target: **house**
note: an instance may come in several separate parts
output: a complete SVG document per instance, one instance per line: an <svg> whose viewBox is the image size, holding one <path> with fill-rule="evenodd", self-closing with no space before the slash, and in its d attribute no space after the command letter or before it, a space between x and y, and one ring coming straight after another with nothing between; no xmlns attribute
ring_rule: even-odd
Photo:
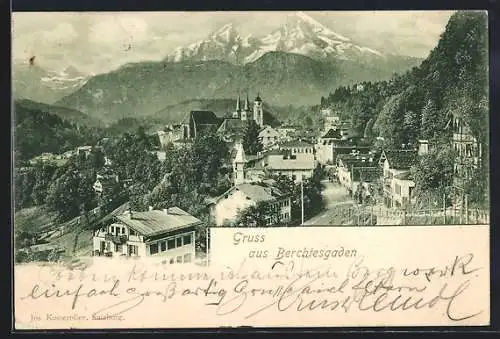
<svg viewBox="0 0 500 339"><path fill-rule="evenodd" d="M154 210L150 207L149 211L139 212L129 210L113 216L104 224L102 228L94 232L93 243L94 255L135 257L156 256L164 258L172 264L177 263L188 263L193 261L195 256L195 228L203 223L200 220L177 207L160 210Z"/></svg>
<svg viewBox="0 0 500 339"><path fill-rule="evenodd" d="M354 195L358 192L360 192L360 196L358 198L362 201L366 201L372 194L375 189L375 185L380 179L382 172L381 168L375 165L375 164L372 160L367 167L352 167L351 172L351 191Z"/></svg>
<svg viewBox="0 0 500 339"><path fill-rule="evenodd" d="M174 125L169 125L164 127L164 129L157 132L161 148L165 149L168 145L179 139L183 137L183 129L181 124L178 124Z"/></svg>
<svg viewBox="0 0 500 339"><path fill-rule="evenodd" d="M113 192L119 185L119 179L117 175L108 170L104 169L96 175L96 180L93 185L93 188L98 197L102 197L103 194L107 194L109 192Z"/></svg>
<svg viewBox="0 0 500 339"><path fill-rule="evenodd" d="M234 225L238 218L240 212L251 206L255 206L257 203L264 202L271 203L271 207L276 209L276 215L268 215L268 225L274 224L278 222L289 222L291 219L291 199L272 186L264 183L244 183L232 187L222 195L211 200L209 203L213 222L218 226L229 225Z"/></svg>
<svg viewBox="0 0 500 339"><path fill-rule="evenodd" d="M295 140L293 141L287 141L283 142L278 145L278 149L282 150L287 151L293 155L312 154L314 154L314 145L306 141L299 140Z"/></svg>
<svg viewBox="0 0 500 339"><path fill-rule="evenodd" d="M87 157L90 155L93 149L93 147L91 146L81 146L77 148L77 155L81 155L84 154L86 158Z"/></svg>
<svg viewBox="0 0 500 339"><path fill-rule="evenodd" d="M413 195L412 195L415 185L409 174L410 168L415 165L418 159L418 150L384 150L379 161L382 166L383 172L384 204L388 207L405 207L413 201Z"/></svg>
<svg viewBox="0 0 500 339"><path fill-rule="evenodd" d="M353 194L360 182L373 182L374 180L373 176L376 171L377 165L373 160L372 154L342 154L337 156L336 161L336 175L339 182L347 191L349 194Z"/></svg>
<svg viewBox="0 0 500 339"><path fill-rule="evenodd" d="M330 128L327 132L318 138L318 141L315 148L316 150L316 154L318 162L322 164L334 163L334 147L342 144L342 137L339 129Z"/></svg>
<svg viewBox="0 0 500 339"><path fill-rule="evenodd" d="M258 136L264 148L267 148L272 145L276 143L282 138L282 134L272 127L270 126L265 126L259 131L259 135Z"/></svg>
<svg viewBox="0 0 500 339"><path fill-rule="evenodd" d="M475 173L476 170L480 168L482 160L482 148L476 137L473 136L470 126L460 117L460 116L456 115L452 118L453 126L453 131L452 142L455 153L454 164L453 185L455 193L455 203L461 206L464 199L464 189L465 185Z"/></svg>
<svg viewBox="0 0 500 339"><path fill-rule="evenodd" d="M212 130L216 131L219 126L221 122L214 112L209 111L196 110L198 111L191 111L188 118L188 122L183 124L183 139L194 139L201 136L208 131Z"/></svg>
<svg viewBox="0 0 500 339"><path fill-rule="evenodd" d="M314 153L288 154L284 154L280 151L275 153L267 153L261 163L264 168L265 172L271 175L283 175L287 176L296 182L300 182L304 179L312 178L316 164Z"/></svg>

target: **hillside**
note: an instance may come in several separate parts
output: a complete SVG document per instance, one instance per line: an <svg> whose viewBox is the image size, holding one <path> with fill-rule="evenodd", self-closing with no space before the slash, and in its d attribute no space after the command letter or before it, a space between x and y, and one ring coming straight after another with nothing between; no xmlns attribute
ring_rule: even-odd
<svg viewBox="0 0 500 339"><path fill-rule="evenodd" d="M77 124L92 126L97 126L101 123L99 120L77 110L72 109L64 107L52 105L47 104L26 99L20 99L16 101L16 106L24 109L28 109L46 113L58 116L63 119L71 122Z"/></svg>
<svg viewBox="0 0 500 339"><path fill-rule="evenodd" d="M222 61L144 62L126 65L115 71L93 77L79 90L57 102L57 105L76 109L109 122L128 117L150 116L168 106L194 99L225 99L234 98L239 94L244 95L248 91L252 95L260 92L264 101L274 106L285 106L290 105L299 106L317 103L322 95L340 85L345 85L364 80L377 80L390 77L397 70L391 67L383 72L380 68L367 64L360 66L359 63L346 60L320 61L302 55L279 52L270 52L254 62L241 66Z"/></svg>
<svg viewBox="0 0 500 339"><path fill-rule="evenodd" d="M428 139L435 152L435 158L443 161L443 168L438 169L437 173L443 173L443 182L450 180L451 175L444 177L446 173L453 173L453 151L451 147L452 125L452 116L460 117L471 129L473 135L480 143L483 150L489 149L488 76L488 35L486 14L482 12L456 12L450 19L437 45L422 64L406 73L386 81L361 83L354 86L339 88L321 101L322 107L331 107L345 118L351 118L355 130L371 140L381 135L386 148L400 148L402 144L416 145L419 139ZM471 200L487 193L489 162L488 152L483 152L481 171L471 176L470 196Z"/></svg>
<svg viewBox="0 0 500 339"><path fill-rule="evenodd" d="M17 60L13 66L13 97L16 99L26 99L51 104L80 88L86 81L88 77L72 67L68 67L64 72L56 72L50 71L39 65L35 64L31 65L26 62Z"/></svg>
<svg viewBox="0 0 500 339"><path fill-rule="evenodd" d="M14 147L17 161L27 160L33 157L45 152L58 154L85 144L96 142L99 138L99 134L97 130L83 126L78 126L71 122L71 118L64 119L57 115L50 113L46 110L40 110L38 107L46 108L46 106L24 101L15 101L14 106L15 113L14 126L14 132L15 142Z"/></svg>

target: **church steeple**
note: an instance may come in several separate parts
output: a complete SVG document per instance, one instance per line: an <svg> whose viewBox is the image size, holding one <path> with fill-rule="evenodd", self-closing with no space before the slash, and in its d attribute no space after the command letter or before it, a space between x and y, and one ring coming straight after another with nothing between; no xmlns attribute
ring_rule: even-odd
<svg viewBox="0 0 500 339"><path fill-rule="evenodd" d="M248 96L248 92L247 95L245 102L244 110L248 112L249 110L250 112L250 104Z"/></svg>
<svg viewBox="0 0 500 339"><path fill-rule="evenodd" d="M240 96L238 94L238 98L236 104L236 109L233 113L233 118L240 118L241 112L240 100Z"/></svg>

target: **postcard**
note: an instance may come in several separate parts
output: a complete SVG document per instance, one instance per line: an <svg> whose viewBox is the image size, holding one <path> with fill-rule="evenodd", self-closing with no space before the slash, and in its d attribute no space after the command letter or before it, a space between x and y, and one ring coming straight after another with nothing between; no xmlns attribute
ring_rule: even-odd
<svg viewBox="0 0 500 339"><path fill-rule="evenodd" d="M327 11L111 12L14 12L12 17L14 221L14 322L15 330L269 327L486 326L490 325L489 66L487 11Z"/></svg>

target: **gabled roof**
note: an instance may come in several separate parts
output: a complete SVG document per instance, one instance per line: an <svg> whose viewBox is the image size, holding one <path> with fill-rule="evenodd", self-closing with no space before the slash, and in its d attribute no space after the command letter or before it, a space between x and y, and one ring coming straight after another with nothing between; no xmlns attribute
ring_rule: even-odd
<svg viewBox="0 0 500 339"><path fill-rule="evenodd" d="M226 134L242 135L244 134L245 126L245 121L243 121L238 118L223 118L221 123L218 129L218 132Z"/></svg>
<svg viewBox="0 0 500 339"><path fill-rule="evenodd" d="M311 153L309 157L305 155L298 157L294 159L286 159L282 157L274 156L276 157L267 157L267 164L266 168L272 170L311 170L315 168L315 164L314 155Z"/></svg>
<svg viewBox="0 0 500 339"><path fill-rule="evenodd" d="M416 163L418 154L417 150L384 150L382 153L381 158L387 160L389 164L390 168L397 169L408 169Z"/></svg>
<svg viewBox="0 0 500 339"><path fill-rule="evenodd" d="M342 136L339 129L335 129L331 128L324 136L321 137L324 139L341 139L342 137Z"/></svg>
<svg viewBox="0 0 500 339"><path fill-rule="evenodd" d="M361 181L361 180L365 182L373 182L380 178L382 174L382 170L378 167L354 167L353 170L353 181Z"/></svg>
<svg viewBox="0 0 500 339"><path fill-rule="evenodd" d="M274 187L268 184L264 183L244 183L232 187L227 191L221 195L211 200L211 202L216 203L220 200L229 196L232 192L239 191L243 193L247 197L256 202L271 201L285 196L281 191Z"/></svg>
<svg viewBox="0 0 500 339"><path fill-rule="evenodd" d="M196 124L207 125L218 125L220 122L220 120L213 111L191 111L190 114L190 118L195 121Z"/></svg>
<svg viewBox="0 0 500 339"><path fill-rule="evenodd" d="M167 211L159 210L155 210L140 212L132 211L131 214L125 213L115 217L122 223L130 227L142 235L146 236L150 236L166 232L201 224L202 221L177 207L167 208Z"/></svg>

